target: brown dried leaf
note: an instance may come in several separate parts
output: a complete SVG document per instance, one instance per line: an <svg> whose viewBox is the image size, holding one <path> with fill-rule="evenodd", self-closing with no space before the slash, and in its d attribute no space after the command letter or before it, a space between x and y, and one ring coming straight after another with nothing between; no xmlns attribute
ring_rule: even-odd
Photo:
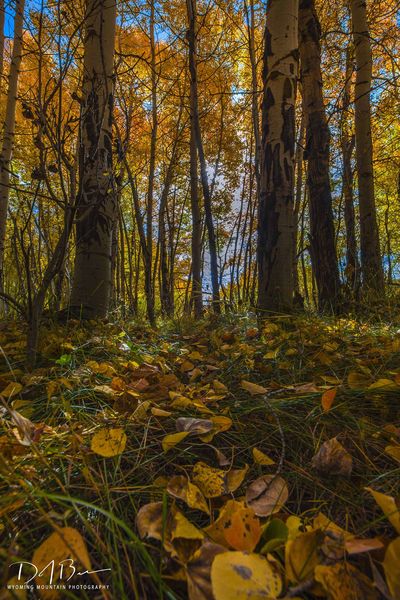
<svg viewBox="0 0 400 600"><path fill-rule="evenodd" d="M322 475L331 475L347 477L351 476L353 460L351 456L335 437L323 443L319 450L312 460L312 467Z"/></svg>
<svg viewBox="0 0 400 600"><path fill-rule="evenodd" d="M246 504L253 509L256 515L261 516L268 516L280 511L283 506L286 502L289 494L287 485L284 479L279 476L268 475L264 475L251 483L247 489L246 494Z"/></svg>

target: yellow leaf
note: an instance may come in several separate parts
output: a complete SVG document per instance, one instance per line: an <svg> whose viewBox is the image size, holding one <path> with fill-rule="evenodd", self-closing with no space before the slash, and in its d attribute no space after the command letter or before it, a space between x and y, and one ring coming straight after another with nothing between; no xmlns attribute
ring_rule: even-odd
<svg viewBox="0 0 400 600"><path fill-rule="evenodd" d="M91 450L96 453L104 457L112 457L121 454L124 450L126 445L127 439L126 435L123 429L119 428L111 429L104 428L99 430L92 438L91 443Z"/></svg>
<svg viewBox="0 0 400 600"><path fill-rule="evenodd" d="M398 537L388 545L385 555L383 563L387 583L393 600L400 600L400 567L399 569L400 561L400 537Z"/></svg>
<svg viewBox="0 0 400 600"><path fill-rule="evenodd" d="M188 353L188 358L190 358L192 360L199 361L203 360L203 356L200 352L196 351L192 351L189 355Z"/></svg>
<svg viewBox="0 0 400 600"><path fill-rule="evenodd" d="M345 539L349 539L354 538L354 535L350 533L343 529L321 512L319 512L313 520L313 529L320 529L324 531L330 531L339 536Z"/></svg>
<svg viewBox="0 0 400 600"><path fill-rule="evenodd" d="M372 582L356 568L348 563L336 563L338 564L328 566L322 565L316 566L315 571L315 580L321 584L331 600L377 600L378 594L374 588Z"/></svg>
<svg viewBox="0 0 400 600"><path fill-rule="evenodd" d="M186 477L182 475L178 475L171 478L168 483L167 488L168 493L174 497L181 499L191 508L197 509L209 514L209 509L206 501L200 489Z"/></svg>
<svg viewBox="0 0 400 600"><path fill-rule="evenodd" d="M298 534L293 540L288 540L285 547L285 560L286 574L289 581L295 583L309 579L313 577L314 569L319 562L319 549L323 542L324 538L324 534L320 529Z"/></svg>
<svg viewBox="0 0 400 600"><path fill-rule="evenodd" d="M370 383L370 378L364 374L359 372L351 371L348 375L347 380L348 384L351 389L363 389L368 387Z"/></svg>
<svg viewBox="0 0 400 600"><path fill-rule="evenodd" d="M76 565L87 570L91 570L91 563L86 546L85 542L81 535L76 529L69 527L64 527L52 533L34 552L31 562L35 565L38 570L39 575L36 576L35 583L39 586L43 586L39 591L41 597L47 600L52 600L60 597L59 591L45 588L50 583L51 569L45 569L43 575L40 575L41 570L45 567L52 561L54 561L54 569L53 582L60 581L60 563L66 565L65 561L70 558L74 560Z"/></svg>
<svg viewBox="0 0 400 600"><path fill-rule="evenodd" d="M23 388L23 387L20 383L16 382L10 382L3 390L0 395L4 397L5 398L9 399L20 393Z"/></svg>
<svg viewBox="0 0 400 600"><path fill-rule="evenodd" d="M187 360L185 360L181 365L180 367L180 371L183 373L191 371L194 369L194 364L191 362Z"/></svg>
<svg viewBox="0 0 400 600"><path fill-rule="evenodd" d="M214 560L211 569L211 577L213 593L216 600L261 600L274 599L278 597L282 589L282 583L281 578L274 566L262 556L255 554L249 554L237 551L218 554Z"/></svg>
<svg viewBox="0 0 400 600"><path fill-rule="evenodd" d="M151 410L151 414L152 412L153 416L162 417L167 417L171 416L172 413L170 411L166 411L162 409L156 408L158 407L154 407Z"/></svg>
<svg viewBox="0 0 400 600"><path fill-rule="evenodd" d="M253 458L255 463L265 466L271 465L275 464L275 461L268 456L256 447L252 449Z"/></svg>
<svg viewBox="0 0 400 600"><path fill-rule="evenodd" d="M385 447L385 452L389 455L394 459L399 462L400 462L400 445L395 445L397 446L391 445L389 445Z"/></svg>
<svg viewBox="0 0 400 600"><path fill-rule="evenodd" d="M245 467L241 469L232 469L226 473L226 489L228 492L232 492L238 489L243 482L248 470L248 465L245 465Z"/></svg>
<svg viewBox="0 0 400 600"><path fill-rule="evenodd" d="M240 386L241 384L242 390L243 389L250 393L250 395L254 396L255 395L266 394L268 391L268 389L264 387L254 383L244 380L242 380Z"/></svg>
<svg viewBox="0 0 400 600"><path fill-rule="evenodd" d="M211 420L213 426L211 431L200 436L200 439L204 442L208 443L212 441L213 437L218 433L229 430L232 425L232 421L229 417L217 415L210 417L210 422Z"/></svg>
<svg viewBox="0 0 400 600"><path fill-rule="evenodd" d="M263 355L263 358L272 360L276 359L279 353L279 348L276 349L271 351L269 351Z"/></svg>
<svg viewBox="0 0 400 600"><path fill-rule="evenodd" d="M165 453L166 452L167 452L188 436L190 432L186 431L182 431L173 434L169 434L164 437L162 441L162 447Z"/></svg>
<svg viewBox="0 0 400 600"><path fill-rule="evenodd" d="M398 387L395 381L388 379L387 379L381 378L383 379L379 379L375 382L369 385L368 389L370 390L377 389L381 389L384 391L397 391Z"/></svg>
<svg viewBox="0 0 400 600"><path fill-rule="evenodd" d="M301 518L295 515L290 515L286 521L286 526L288 529L288 540L292 540L296 538L301 532L300 530L302 526L302 522Z"/></svg>
<svg viewBox="0 0 400 600"><path fill-rule="evenodd" d="M193 525L181 512L177 511L172 521L171 528L171 540L179 538L190 540L202 540L204 536L203 532Z"/></svg>
<svg viewBox="0 0 400 600"><path fill-rule="evenodd" d="M392 497L376 491L369 487L364 488L370 492L375 500L398 534L400 534L400 512L398 507L394 498Z"/></svg>
<svg viewBox="0 0 400 600"><path fill-rule="evenodd" d="M215 392L220 393L226 393L228 392L228 388L222 383L215 379L214 381L213 379L212 385Z"/></svg>
<svg viewBox="0 0 400 600"><path fill-rule="evenodd" d="M20 589L23 582L16 576L7 581L7 588L0 589L0 600L27 600L27 591L25 588Z"/></svg>
<svg viewBox="0 0 400 600"><path fill-rule="evenodd" d="M330 410L335 399L337 393L337 389L336 388L332 388L332 389L325 391L322 395L321 400L321 404L325 412L326 411Z"/></svg>
<svg viewBox="0 0 400 600"><path fill-rule="evenodd" d="M254 550L261 536L262 532L260 522L253 510L245 506L243 502L238 502L234 500L229 500L220 511L218 518L210 526L205 529L206 534L215 542L224 546L228 546L236 550L249 551Z"/></svg>
<svg viewBox="0 0 400 600"><path fill-rule="evenodd" d="M200 489L206 498L212 498L220 496L226 492L226 472L222 470L212 467L202 462L199 462L194 465L192 480Z"/></svg>

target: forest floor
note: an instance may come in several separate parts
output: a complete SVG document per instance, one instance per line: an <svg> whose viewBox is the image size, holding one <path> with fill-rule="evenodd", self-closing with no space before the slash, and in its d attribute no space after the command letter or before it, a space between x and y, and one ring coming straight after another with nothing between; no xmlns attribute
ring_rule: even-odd
<svg viewBox="0 0 400 600"><path fill-rule="evenodd" d="M155 331L142 324L87 323L49 324L42 330L39 366L30 373L24 367L25 346L23 326L17 323L3 324L0 333L2 358L0 404L0 598L160 598L202 600L329 597L338 600L400 597L400 514L395 497L400 493L400 318L388 322L322 318L310 315L268 319L259 329L253 316L234 315L216 320L169 323ZM25 560L36 566L23 565L21 581L38 572L28 586L49 584L51 568L37 575L52 560L56 561L52 582L64 585L63 591L10 589L19 582L15 564ZM58 564L69 555L86 570L103 571L64 580L73 572L68 564L60 576Z"/></svg>

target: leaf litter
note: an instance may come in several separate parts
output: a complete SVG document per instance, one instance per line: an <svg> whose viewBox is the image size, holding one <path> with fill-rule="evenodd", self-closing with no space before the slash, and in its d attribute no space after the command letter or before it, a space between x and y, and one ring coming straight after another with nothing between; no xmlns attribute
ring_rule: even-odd
<svg viewBox="0 0 400 600"><path fill-rule="evenodd" d="M21 333L14 323L0 333L7 361L0 376L0 449L0 557L2 564L11 564L10 556L40 563L63 552L83 566L108 569L97 577L115 587L118 597L152 598L159 597L226 600L252 598L330 598L339 600L373 598L400 598L400 518L399 487L400 432L400 335L394 326L315 318L268 319L261 327L251 324L245 315L210 323L205 321L187 333L169 328L162 334L137 325L93 324L89 327L77 322L49 327L42 337L41 364L30 374L22 368L23 348L15 342ZM15 574L7 566L1 580L3 598ZM62 597L56 592L51 595L39 590L40 598Z"/></svg>

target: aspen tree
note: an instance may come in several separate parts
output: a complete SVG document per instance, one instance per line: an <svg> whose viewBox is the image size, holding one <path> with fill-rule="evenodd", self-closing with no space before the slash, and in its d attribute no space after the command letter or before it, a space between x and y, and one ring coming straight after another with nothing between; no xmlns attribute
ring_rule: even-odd
<svg viewBox="0 0 400 600"><path fill-rule="evenodd" d="M295 112L296 84L298 68L298 0L270 0L268 4L264 44L263 73L264 88L262 108L262 131L258 239L258 307L260 311L283 311L292 309L294 286L293 266L294 224L294 173L295 151Z"/></svg>
<svg viewBox="0 0 400 600"><path fill-rule="evenodd" d="M355 137L351 132L352 127L349 115L349 110L351 102L353 66L351 46L346 49L346 65L345 82L343 94L342 111L340 123L341 134L340 139L342 158L342 176L343 182L342 186L344 205L344 217L346 232L346 268L345 270L347 282L349 287L357 296L359 287L359 265L356 234L355 227L355 216L354 201L352 156L354 151Z"/></svg>
<svg viewBox="0 0 400 600"><path fill-rule="evenodd" d="M22 57L23 33L23 25L25 0L16 0L15 16L14 23L14 37L8 84L3 134L3 138L0 159L0 289L3 289L5 240L6 233L10 183L11 161L14 143L15 131L15 118L17 98L18 82Z"/></svg>
<svg viewBox="0 0 400 600"><path fill-rule="evenodd" d="M321 48L320 44L321 28L315 8L315 0L300 0L299 9L299 41L303 106L306 123L306 157L308 161L307 182L309 193L310 235L311 256L318 292L318 307L323 310L338 310L340 291L340 280L336 253L330 177L330 134L326 116L322 88L321 57Z"/></svg>
<svg viewBox="0 0 400 600"><path fill-rule="evenodd" d="M351 0L350 4L355 52L356 66L355 99L355 132L360 224L360 239L362 282L364 290L382 294L384 288L384 280L375 202L373 162L373 152L371 128L371 95L372 73L372 52L369 34L366 0Z"/></svg>
<svg viewBox="0 0 400 600"><path fill-rule="evenodd" d="M205 221L207 231L210 257L210 270L212 293L212 301L213 309L216 313L220 313L220 301L218 267L217 244L211 202L211 191L209 183L201 129L198 103L197 66L197 30L196 26L197 16L197 7L196 0L187 0L188 30L187 35L189 46L189 66L191 90L191 117L193 125L193 133L200 165L200 176L202 185L204 205Z"/></svg>
<svg viewBox="0 0 400 600"><path fill-rule="evenodd" d="M81 308L83 316L94 317L106 316L111 289L112 237L113 224L116 217L116 195L113 190L112 140L113 84L113 68L116 16L116 7L115 0L87 0L86 10L84 50L83 96L81 112L80 179L78 197L76 232L76 251L74 275L70 303L73 308Z"/></svg>

